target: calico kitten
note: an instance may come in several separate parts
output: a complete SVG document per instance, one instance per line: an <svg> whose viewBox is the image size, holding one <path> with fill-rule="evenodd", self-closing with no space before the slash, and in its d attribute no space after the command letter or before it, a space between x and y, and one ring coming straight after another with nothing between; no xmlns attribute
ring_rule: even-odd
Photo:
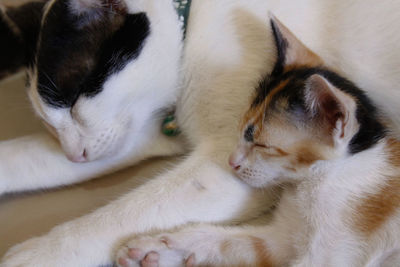
<svg viewBox="0 0 400 267"><path fill-rule="evenodd" d="M230 157L230 164L240 178L251 186L263 188L278 184L282 186L284 191L271 221L268 225L228 227L206 226L191 227L172 234L137 239L130 242L127 249L120 251L119 266L206 266L400 266L400 142L392 138L381 122L376 108L364 93L351 82L325 65L322 59L307 48L283 25L276 18L270 18L278 52L278 59L271 75L260 84L250 108L242 120L238 148Z"/></svg>

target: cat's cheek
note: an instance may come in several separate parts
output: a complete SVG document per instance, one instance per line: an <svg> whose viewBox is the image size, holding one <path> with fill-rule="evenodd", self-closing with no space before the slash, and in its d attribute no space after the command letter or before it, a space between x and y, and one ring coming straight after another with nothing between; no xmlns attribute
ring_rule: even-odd
<svg viewBox="0 0 400 267"><path fill-rule="evenodd" d="M43 119L42 123L43 123L45 127L52 136L58 140L59 138L57 131L55 128L45 121Z"/></svg>
<svg viewBox="0 0 400 267"><path fill-rule="evenodd" d="M274 164L265 164L264 162L264 164L257 166L256 165L252 171L252 177L246 177L246 182L252 186L255 187L262 188L281 183L282 178L284 173L280 167L281 166L277 166Z"/></svg>

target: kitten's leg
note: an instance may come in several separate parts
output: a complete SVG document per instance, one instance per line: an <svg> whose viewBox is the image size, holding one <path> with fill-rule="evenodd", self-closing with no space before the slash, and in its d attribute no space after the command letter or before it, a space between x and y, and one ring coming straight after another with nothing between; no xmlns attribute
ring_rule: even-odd
<svg viewBox="0 0 400 267"><path fill-rule="evenodd" d="M210 159L214 156L200 148L176 168L145 184L132 192L91 214L64 224L55 228L47 235L34 239L29 240L11 249L4 258L1 267L26 266L54 267L59 266L67 267L104 265L112 263L116 251L130 236L157 228L162 229L170 228L190 222L223 222L255 216L270 206L272 201L264 191L256 191L245 184L231 174L226 165L222 167Z"/></svg>
<svg viewBox="0 0 400 267"><path fill-rule="evenodd" d="M132 240L117 253L117 264L122 267L144 266L142 267L158 266L162 267L173 266L256 266L264 267L271 266L284 266L294 257L293 248L287 231L282 232L283 225L245 226L226 227L207 225L202 225L194 227L190 227L171 234L164 234L153 237L149 236L140 237Z"/></svg>
<svg viewBox="0 0 400 267"><path fill-rule="evenodd" d="M138 144L143 143L136 148L116 156L86 163L73 163L67 159L57 141L47 134L38 134L12 140L0 142L0 195L4 193L55 187L79 182L102 175L133 164L148 157L159 155L164 156L183 153L183 144L177 139L168 140L168 137L164 137L160 134L151 137L151 141L144 139L137 140ZM152 135L148 133L144 135Z"/></svg>

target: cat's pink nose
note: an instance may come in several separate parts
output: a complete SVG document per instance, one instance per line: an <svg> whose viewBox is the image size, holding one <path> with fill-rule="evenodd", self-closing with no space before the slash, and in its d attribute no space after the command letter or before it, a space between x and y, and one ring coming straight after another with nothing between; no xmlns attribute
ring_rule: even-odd
<svg viewBox="0 0 400 267"><path fill-rule="evenodd" d="M229 164L235 171L239 170L241 166L240 167L240 162L238 161L236 156L235 154L231 154L229 158Z"/></svg>
<svg viewBox="0 0 400 267"><path fill-rule="evenodd" d="M67 158L71 161L77 163L83 163L88 161L87 156L86 149L84 149L81 153L74 155L67 155Z"/></svg>

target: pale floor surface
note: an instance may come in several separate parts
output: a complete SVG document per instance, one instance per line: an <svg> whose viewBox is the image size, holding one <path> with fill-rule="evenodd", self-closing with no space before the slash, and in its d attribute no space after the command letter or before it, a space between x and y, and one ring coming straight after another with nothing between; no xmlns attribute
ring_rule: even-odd
<svg viewBox="0 0 400 267"><path fill-rule="evenodd" d="M61 223L87 213L120 196L124 193L143 183L148 179L158 174L178 161L175 159L153 159L119 172L81 184L61 189L4 196L0 198L0 258L12 246L29 238L46 233L53 227ZM0 141L18 137L40 131L44 131L39 121L35 117L28 101L24 86L24 76L20 74L0 82Z"/></svg>

